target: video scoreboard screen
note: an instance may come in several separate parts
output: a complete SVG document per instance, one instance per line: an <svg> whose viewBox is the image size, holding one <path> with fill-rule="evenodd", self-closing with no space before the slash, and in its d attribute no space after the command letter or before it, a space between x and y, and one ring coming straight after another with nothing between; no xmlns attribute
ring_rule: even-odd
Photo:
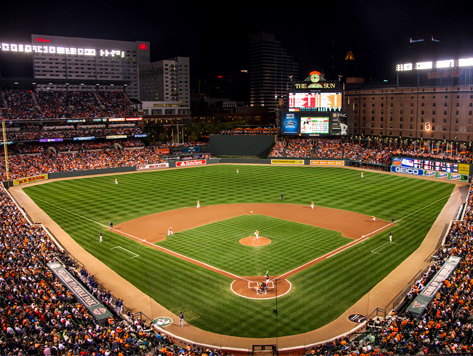
<svg viewBox="0 0 473 356"><path fill-rule="evenodd" d="M288 107L290 112L308 111L315 112L319 112L342 111L342 92L293 92L289 94L289 98Z"/></svg>
<svg viewBox="0 0 473 356"><path fill-rule="evenodd" d="M330 120L328 116L326 117L300 117L300 133L303 134L315 135L326 134L330 134Z"/></svg>

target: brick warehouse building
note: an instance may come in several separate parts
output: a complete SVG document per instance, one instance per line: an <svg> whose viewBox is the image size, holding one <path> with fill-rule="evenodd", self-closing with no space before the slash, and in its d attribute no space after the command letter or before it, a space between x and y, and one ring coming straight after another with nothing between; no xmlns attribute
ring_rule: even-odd
<svg viewBox="0 0 473 356"><path fill-rule="evenodd" d="M351 84L348 78L344 94L348 111L355 134L442 140L469 141L473 138L472 130L473 104L472 59L453 60L399 64L396 67L396 83L383 83L378 85L363 83Z"/></svg>

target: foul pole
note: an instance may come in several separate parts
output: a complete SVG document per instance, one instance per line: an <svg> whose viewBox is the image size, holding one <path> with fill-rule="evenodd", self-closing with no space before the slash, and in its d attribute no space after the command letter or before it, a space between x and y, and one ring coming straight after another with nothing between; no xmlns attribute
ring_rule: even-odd
<svg viewBox="0 0 473 356"><path fill-rule="evenodd" d="M2 125L3 139L4 153L5 161L5 165L6 179L9 180L10 180L9 169L8 158L7 139L6 133L5 120L2 120Z"/></svg>

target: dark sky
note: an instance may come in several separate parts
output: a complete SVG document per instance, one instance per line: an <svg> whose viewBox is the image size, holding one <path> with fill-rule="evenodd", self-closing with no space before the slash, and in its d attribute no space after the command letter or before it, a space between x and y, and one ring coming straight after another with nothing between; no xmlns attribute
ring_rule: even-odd
<svg viewBox="0 0 473 356"><path fill-rule="evenodd" d="M230 73L247 67L249 35L261 32L274 33L277 39L299 63L303 72L313 70L327 71L332 55L342 60L348 49L352 49L359 68L368 69L373 77L381 77L387 72L392 72L409 38L432 34L441 41L442 46L461 49L462 54L471 52L473 15L467 10L468 2L452 1L440 5L433 1L395 1L391 0L329 1L269 2L262 6L259 1L219 2L193 1L189 3L131 0L125 3L121 1L66 1L26 2L10 0L1 5L0 40L28 40L31 33L62 36L85 37L119 40L142 40L151 42L152 60L159 60L179 56L190 57L191 76L211 76Z"/></svg>

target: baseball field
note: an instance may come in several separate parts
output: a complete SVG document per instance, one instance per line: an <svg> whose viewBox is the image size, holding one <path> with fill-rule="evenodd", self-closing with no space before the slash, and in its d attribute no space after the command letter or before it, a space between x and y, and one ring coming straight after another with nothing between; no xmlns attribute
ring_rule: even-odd
<svg viewBox="0 0 473 356"><path fill-rule="evenodd" d="M219 334L255 338L294 335L317 329L333 321L368 292L419 247L453 190L454 184L366 171L362 179L358 170L340 168L251 165L210 165L181 169L169 169L132 174L110 175L53 181L23 188L33 201L70 236L87 251L175 315L184 312L186 322L200 329ZM259 294L256 290L267 271L270 277L267 293ZM175 233L168 237L169 226ZM108 227L113 220L114 230ZM101 232L104 241L98 241ZM257 240L254 231L260 232Z"/></svg>

